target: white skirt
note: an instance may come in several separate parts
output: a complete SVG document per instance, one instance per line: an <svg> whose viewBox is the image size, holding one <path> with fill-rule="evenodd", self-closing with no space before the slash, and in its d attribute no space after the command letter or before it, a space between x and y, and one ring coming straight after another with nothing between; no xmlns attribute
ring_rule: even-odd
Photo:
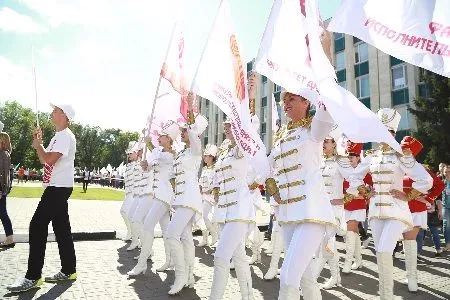
<svg viewBox="0 0 450 300"><path fill-rule="evenodd" d="M425 211L421 212L418 212L412 213L413 222L414 226L418 226L426 230L428 226L427 225L427 212Z"/></svg>
<svg viewBox="0 0 450 300"><path fill-rule="evenodd" d="M364 222L366 219L366 210L364 209L361 209L357 210L352 210L354 211L345 210L345 222L351 221L351 220L360 222Z"/></svg>

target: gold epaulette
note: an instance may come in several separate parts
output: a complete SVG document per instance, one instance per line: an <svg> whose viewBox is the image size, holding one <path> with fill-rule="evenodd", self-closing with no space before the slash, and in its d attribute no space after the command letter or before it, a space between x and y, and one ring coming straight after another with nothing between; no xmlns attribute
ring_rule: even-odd
<svg viewBox="0 0 450 300"><path fill-rule="evenodd" d="M292 121L288 123L287 128L289 130L295 129L301 127L310 128L312 121L313 117L311 116L309 117L307 117L298 121L292 122Z"/></svg>
<svg viewBox="0 0 450 300"><path fill-rule="evenodd" d="M286 125L282 125L277 131L274 135L273 138L273 147L284 137L287 132L287 127Z"/></svg>

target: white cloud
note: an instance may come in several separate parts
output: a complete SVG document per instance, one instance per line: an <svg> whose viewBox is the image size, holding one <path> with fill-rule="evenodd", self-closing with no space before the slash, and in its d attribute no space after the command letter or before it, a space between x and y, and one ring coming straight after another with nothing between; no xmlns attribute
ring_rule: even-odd
<svg viewBox="0 0 450 300"><path fill-rule="evenodd" d="M4 8L0 8L0 31L7 31L23 33L32 33L47 32L46 28L34 22L32 18L26 15L22 15L11 9L7 7L2 7Z"/></svg>

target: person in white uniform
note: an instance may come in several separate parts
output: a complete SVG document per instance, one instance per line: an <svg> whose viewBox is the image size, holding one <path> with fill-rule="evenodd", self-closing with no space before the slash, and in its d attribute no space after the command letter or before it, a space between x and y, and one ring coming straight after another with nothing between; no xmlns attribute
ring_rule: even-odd
<svg viewBox="0 0 450 300"><path fill-rule="evenodd" d="M305 299L319 299L321 294L311 262L326 234L330 236L336 231L336 223L332 208L326 193L321 170L323 141L332 128L334 122L323 105L318 105L314 117L309 116L310 103L306 98L282 90L283 107L287 116L291 121L281 129L280 138L275 144L269 156L272 169L272 177L266 180L266 189L279 205L278 221L280 225L286 250L283 264L281 269L279 299L298 299L300 295L299 287L301 287Z"/></svg>
<svg viewBox="0 0 450 300"><path fill-rule="evenodd" d="M221 228L221 233L214 257L214 272L212 285L211 289L210 300L222 299L226 288L230 270L230 260L233 260L240 289L242 299L253 299L253 295L251 274L249 265L245 251L245 241L250 227L255 221L254 201L250 201L250 191L247 182L247 175L249 167L249 161L244 156L237 146L231 130L231 121L224 121L224 130L226 138L230 141L228 151L224 152L218 159L215 165L215 170L214 193L218 203L216 208L215 215L216 220Z"/></svg>
<svg viewBox="0 0 450 300"><path fill-rule="evenodd" d="M217 224L212 222L213 208L216 204L212 192L212 186L214 171L214 165L216 160L217 152L217 146L210 144L205 146L203 154L203 158L205 165L202 169L199 181L202 196L203 204L202 215L206 228L207 229L202 231L203 240L197 245L201 247L210 245L209 240L209 234L211 234L211 245L213 245L217 242L218 236L217 228Z"/></svg>
<svg viewBox="0 0 450 300"><path fill-rule="evenodd" d="M410 230L414 227L412 217L408 207L408 201L426 193L432 186L432 179L422 165L416 162L415 158L410 154L405 153L404 155L397 153L386 144L382 143L380 149L364 159L353 172L349 179L349 188L347 192L355 196L365 194L363 180L366 174L370 172L373 180L374 194L370 199L369 212L369 220L376 251L379 276L379 293L382 300L393 299L393 259L392 254L398 239L402 233ZM378 117L394 136L401 118L398 112L390 108L383 108L378 111ZM403 178L405 174L414 180L411 191L403 201L401 198L403 187Z"/></svg>
<svg viewBox="0 0 450 300"><path fill-rule="evenodd" d="M346 233L346 228L344 220L343 184L344 180L350 173L350 164L348 158L344 156L338 155L337 148L337 143L342 134L338 126L334 125L330 133L325 139L323 143L323 149L324 153L323 157L322 174L327 198L332 206L336 223L338 226L337 234L343 237ZM339 266L338 262L339 258L336 247L336 238L334 234L328 239L324 241L321 251L322 260L329 265L331 277L322 286L323 289L330 289L339 285L341 281ZM322 264L320 264L317 276L320 275Z"/></svg>
<svg viewBox="0 0 450 300"><path fill-rule="evenodd" d="M130 141L128 146L126 150L128 161L126 165L125 172L124 180L125 188L125 197L122 204L120 211L122 217L127 228L127 232L123 239L125 241L129 241L131 238L131 223L130 219L127 214L127 210L128 211L133 201L133 183L134 175L133 173L136 162L137 156L134 151L134 147L137 141Z"/></svg>
<svg viewBox="0 0 450 300"><path fill-rule="evenodd" d="M271 240L271 258L269 268L265 274L264 277L265 280L272 280L276 277L279 272L278 265L279 267L279 261L281 254L283 250L283 243L280 231L280 227L278 223L278 212L279 208L277 203L271 198L270 202L272 219L273 221L272 225Z"/></svg>
<svg viewBox="0 0 450 300"><path fill-rule="evenodd" d="M149 177L151 180L146 187L149 191L152 203L151 207L144 220L144 229L141 238L142 248L136 266L127 274L133 276L145 273L147 269L147 260L151 254L154 237L154 230L157 223L159 223L163 234L166 256L166 263L170 265L170 255L167 243L166 234L167 228L169 221L169 213L174 195L172 186L170 181L173 171L173 164L175 152L172 148L173 141L176 139L180 132L178 124L172 121L168 121L163 127L159 135L158 141L159 147L154 147L149 140L147 142L150 148L152 148L149 160L144 162L144 165L148 165L150 170L154 175Z"/></svg>
<svg viewBox="0 0 450 300"><path fill-rule="evenodd" d="M168 244L170 249L171 260L173 258L175 273L175 281L168 293L172 295L179 293L186 286L193 287L195 281L193 272L195 257L195 249L192 232L192 224L195 219L197 214L201 215L202 207L202 200L198 183L199 170L202 159L202 155L201 142L199 137L206 128L208 123L207 119L200 115L194 117L193 110L194 95L190 92L187 97L188 107L188 120L187 125L181 128L181 141L185 143L185 148L177 154L174 164L174 187L175 197L172 206L175 211L169 223L167 231Z"/></svg>

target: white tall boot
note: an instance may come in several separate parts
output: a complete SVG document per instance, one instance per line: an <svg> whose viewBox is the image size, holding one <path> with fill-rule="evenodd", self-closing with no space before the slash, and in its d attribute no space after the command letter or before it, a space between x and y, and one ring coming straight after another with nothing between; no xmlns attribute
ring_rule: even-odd
<svg viewBox="0 0 450 300"><path fill-rule="evenodd" d="M131 251L135 249L139 246L139 237L141 233L141 227L144 227L139 223L135 222L131 222L131 227L132 241L130 245L127 249L127 251Z"/></svg>
<svg viewBox="0 0 450 300"><path fill-rule="evenodd" d="M232 259L234 262L236 274L240 289L242 300L252 300L254 299L253 295L252 282L250 267L244 250L238 252L238 254L234 255Z"/></svg>
<svg viewBox="0 0 450 300"><path fill-rule="evenodd" d="M417 244L416 240L404 240L403 242L405 254L405 263L406 267L407 279L408 288L410 292L417 292L418 288L418 284L417 263Z"/></svg>
<svg viewBox="0 0 450 300"><path fill-rule="evenodd" d="M393 260L392 253L382 252L384 253L377 252L377 261L379 277L379 286L380 300L392 300L394 295L393 292L393 287L394 283L393 278Z"/></svg>
<svg viewBox="0 0 450 300"><path fill-rule="evenodd" d="M351 272L351 268L355 250L355 239L359 239L359 238L358 234L352 231L347 231L346 238L346 248L345 261L342 270L343 273L347 274Z"/></svg>
<svg viewBox="0 0 450 300"><path fill-rule="evenodd" d="M361 242L359 237L358 235L356 239L355 237L355 245L354 258L354 262L351 267L352 270L356 270L360 268L362 265L362 255L361 250L362 252Z"/></svg>
<svg viewBox="0 0 450 300"><path fill-rule="evenodd" d="M319 286L316 280L303 276L300 282L300 286L302 291L303 297L304 300L321 300L322 298Z"/></svg>
<svg viewBox="0 0 450 300"><path fill-rule="evenodd" d="M283 245L281 239L280 232L276 231L277 232L272 232L271 238L272 248L272 254L269 268L267 272L264 276L265 281L266 280L271 280L275 278L277 276L278 272L278 267L279 261L281 254Z"/></svg>
<svg viewBox="0 0 450 300"><path fill-rule="evenodd" d="M184 251L183 246L181 242L172 238L168 238L168 242L170 250L170 255L174 262L175 275L175 279L174 283L168 293L170 295L174 295L178 293L185 287L187 280L186 268L185 264Z"/></svg>
<svg viewBox="0 0 450 300"><path fill-rule="evenodd" d="M166 259L165 263L159 268L155 270L158 272L161 272L173 267L173 261L171 260L170 249L169 243L167 238L162 238L164 239L164 243Z"/></svg>
<svg viewBox="0 0 450 300"><path fill-rule="evenodd" d="M260 232L258 228L255 228L254 236L252 244L252 257L250 263L251 264L261 263L261 247L264 241L264 237L262 232Z"/></svg>
<svg viewBox="0 0 450 300"><path fill-rule="evenodd" d="M187 280L186 287L193 288L195 283L195 279L193 269L194 271L195 253L195 248L193 240L192 239L190 240L182 240L182 244L183 246L185 263Z"/></svg>
<svg viewBox="0 0 450 300"><path fill-rule="evenodd" d="M229 267L229 263L220 258L215 257L214 262L214 272L212 285L209 300L222 300L227 284L228 279L230 271Z"/></svg>
<svg viewBox="0 0 450 300"><path fill-rule="evenodd" d="M209 245L208 240L209 233L208 230L203 230L202 233L203 240L197 245L200 247L207 246Z"/></svg>
<svg viewBox="0 0 450 300"><path fill-rule="evenodd" d="M336 253L332 253L334 254L327 260L330 270L331 275L330 279L326 281L322 287L324 289L331 289L331 288L339 286L341 281L340 272L339 270L338 257Z"/></svg>
<svg viewBox="0 0 450 300"><path fill-rule="evenodd" d="M153 232L149 231L143 231L142 235L141 236L141 242L142 246L138 261L136 265L132 270L127 273L130 276L136 276L142 273L143 275L146 271L147 269L147 260L150 256L152 251L153 239Z"/></svg>
<svg viewBox="0 0 450 300"><path fill-rule="evenodd" d="M212 227L210 231L211 237L211 244L209 245L213 246L217 243L219 236L218 231L218 227L216 223L212 223Z"/></svg>
<svg viewBox="0 0 450 300"><path fill-rule="evenodd" d="M279 293L278 300L299 300L301 295L300 290L294 287L283 284L281 284L280 287Z"/></svg>
<svg viewBox="0 0 450 300"><path fill-rule="evenodd" d="M126 234L122 240L124 241L128 241L130 240L132 236L131 235L131 224L129 219L126 213L122 211L120 212L125 224L127 229L127 233Z"/></svg>

